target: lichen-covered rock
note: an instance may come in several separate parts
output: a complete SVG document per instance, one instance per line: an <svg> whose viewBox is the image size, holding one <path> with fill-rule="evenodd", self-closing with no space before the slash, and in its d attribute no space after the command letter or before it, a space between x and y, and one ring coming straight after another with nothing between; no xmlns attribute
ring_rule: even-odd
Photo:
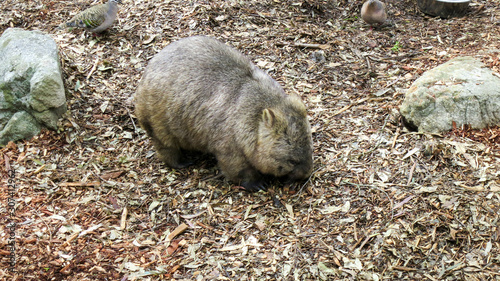
<svg viewBox="0 0 500 281"><path fill-rule="evenodd" d="M415 81L406 94L405 98L399 110L408 124L416 128L421 132L438 133L452 129L454 121L458 127L467 124L474 128L484 128L488 126L500 125L500 79L493 74L491 70L485 67L482 62L471 57L459 57L426 72L420 78Z"/></svg>
<svg viewBox="0 0 500 281"><path fill-rule="evenodd" d="M66 110L66 100L59 62L57 46L53 39L49 36L37 31L28 31L17 28L8 28L0 38L0 145L4 145L9 141L15 141L31 137L39 133L41 128L56 129L58 120Z"/></svg>
<svg viewBox="0 0 500 281"><path fill-rule="evenodd" d="M32 132L40 132L41 128L38 122L35 120L33 116L24 111L19 111L14 114L8 121L0 133L0 140L17 140L29 138L33 136ZM6 143L2 143L3 146Z"/></svg>

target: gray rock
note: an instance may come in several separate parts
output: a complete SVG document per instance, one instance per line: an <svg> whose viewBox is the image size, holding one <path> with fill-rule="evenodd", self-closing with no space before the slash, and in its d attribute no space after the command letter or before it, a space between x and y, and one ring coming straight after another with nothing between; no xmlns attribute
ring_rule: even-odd
<svg viewBox="0 0 500 281"><path fill-rule="evenodd" d="M16 140L25 139L33 137L33 132L40 132L41 128L39 124L32 115L24 111L19 111L14 114L8 121L4 128L0 133L0 140ZM9 141L1 144L4 145Z"/></svg>
<svg viewBox="0 0 500 281"><path fill-rule="evenodd" d="M496 77L491 70L485 67L482 62L471 57L459 57L424 73L420 78L415 81L408 91L400 108L401 113L410 126L414 126L421 132L438 133L450 130L455 122L458 127L467 124L474 128L483 128L490 126L500 125L500 78Z"/></svg>
<svg viewBox="0 0 500 281"><path fill-rule="evenodd" d="M8 28L0 38L0 145L4 145L9 141L15 141L31 137L38 134L42 128L57 129L57 121L66 110L66 101L59 61L57 46L53 39L49 36L37 31L27 31L17 28Z"/></svg>

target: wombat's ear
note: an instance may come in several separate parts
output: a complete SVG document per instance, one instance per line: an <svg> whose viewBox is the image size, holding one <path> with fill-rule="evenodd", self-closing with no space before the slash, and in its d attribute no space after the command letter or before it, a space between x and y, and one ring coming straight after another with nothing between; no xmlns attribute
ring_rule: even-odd
<svg viewBox="0 0 500 281"><path fill-rule="evenodd" d="M290 100L292 105L305 115L307 114L305 106L301 99L297 94L292 93L290 94L289 95L289 100Z"/></svg>
<svg viewBox="0 0 500 281"><path fill-rule="evenodd" d="M274 109L265 108L262 113L262 120L267 127L270 128L276 127L284 121L284 119L281 115L279 111L273 110Z"/></svg>

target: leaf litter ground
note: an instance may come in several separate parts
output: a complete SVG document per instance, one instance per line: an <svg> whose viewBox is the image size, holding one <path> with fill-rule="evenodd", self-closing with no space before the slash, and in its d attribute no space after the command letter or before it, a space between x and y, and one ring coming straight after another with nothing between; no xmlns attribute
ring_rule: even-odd
<svg viewBox="0 0 500 281"><path fill-rule="evenodd" d="M5 179L1 194L2 214L7 212L6 161L16 171L15 217L2 216L0 227L0 276L2 280L404 280L500 280L500 165L499 128L472 130L464 126L439 136L410 132L401 126L398 111L406 90L423 72L457 56L468 55L480 58L489 68L499 73L500 1L474 1L467 17L450 19L431 18L420 13L413 0L387 2L392 24L372 30L358 18L361 1L165 1L127 0L121 5L117 23L104 36L94 37L81 30L61 31L56 26L91 4L84 1L22 1L6 0L0 3L0 33L10 26L47 32L58 43L69 108L61 122L59 132L46 131L31 140L2 147L1 169ZM197 34L213 36L240 50L282 84L287 91L299 94L307 105L313 130L315 171L308 181L293 188L273 182L269 192L249 194L228 183L219 173L214 159L202 156L192 167L180 170L169 169L156 158L150 141L138 127L133 111L133 94L148 60L171 41ZM16 221L16 274L9 273L7 224Z"/></svg>

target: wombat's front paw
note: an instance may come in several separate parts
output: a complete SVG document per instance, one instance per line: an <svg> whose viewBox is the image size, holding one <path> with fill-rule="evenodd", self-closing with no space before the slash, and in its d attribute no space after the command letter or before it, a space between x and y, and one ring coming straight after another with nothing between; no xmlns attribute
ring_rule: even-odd
<svg viewBox="0 0 500 281"><path fill-rule="evenodd" d="M194 161L190 160L186 158L183 158L179 160L177 164L177 168L184 168L192 165L193 163L194 165Z"/></svg>
<svg viewBox="0 0 500 281"><path fill-rule="evenodd" d="M253 181L249 182L243 182L241 185L244 187L246 191L251 192L256 192L260 190L265 191L267 191L267 188L262 181Z"/></svg>
<svg viewBox="0 0 500 281"><path fill-rule="evenodd" d="M176 159L170 156L165 156L165 154L160 154L160 159L170 167L176 169L181 169L189 166L193 164L195 162L190 159L185 157L178 157L178 159Z"/></svg>

